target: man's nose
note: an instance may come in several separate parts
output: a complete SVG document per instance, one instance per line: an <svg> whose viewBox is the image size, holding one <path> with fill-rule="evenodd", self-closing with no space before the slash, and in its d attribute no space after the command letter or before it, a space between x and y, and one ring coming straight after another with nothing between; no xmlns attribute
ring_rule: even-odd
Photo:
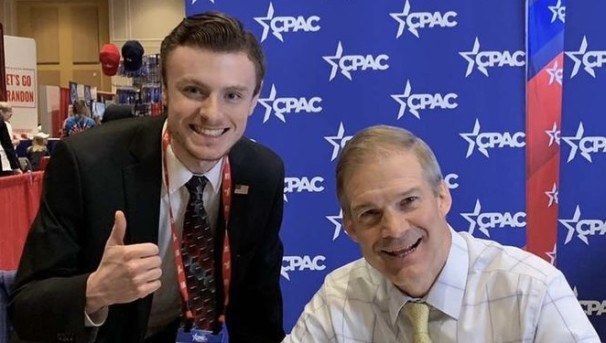
<svg viewBox="0 0 606 343"><path fill-rule="evenodd" d="M391 237L396 238L401 236L403 232L409 229L410 227L408 220L404 214L392 209L384 211L381 224L382 236L384 238Z"/></svg>

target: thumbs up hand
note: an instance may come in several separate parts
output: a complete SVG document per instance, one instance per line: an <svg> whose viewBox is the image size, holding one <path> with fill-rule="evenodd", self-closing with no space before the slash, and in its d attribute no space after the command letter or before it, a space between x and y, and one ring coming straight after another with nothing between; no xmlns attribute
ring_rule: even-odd
<svg viewBox="0 0 606 343"><path fill-rule="evenodd" d="M114 223L110 236L107 240L102 258L97 270L90 275L87 281L86 294L86 313L90 315L107 306L114 304L128 303L149 295L161 287L160 280L162 272L158 245L149 243L125 245L124 240L127 224L126 219L122 211L116 211Z"/></svg>

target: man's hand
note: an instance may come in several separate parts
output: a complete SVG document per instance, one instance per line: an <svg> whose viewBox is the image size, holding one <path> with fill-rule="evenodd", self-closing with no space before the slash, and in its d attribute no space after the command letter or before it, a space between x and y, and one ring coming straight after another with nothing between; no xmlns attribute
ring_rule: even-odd
<svg viewBox="0 0 606 343"><path fill-rule="evenodd" d="M146 296L160 288L160 278L162 273L158 245L150 243L145 243L129 245L124 245L124 239L126 228L126 219L122 211L116 211L113 229L106 243L104 251L99 267L88 277L86 292L86 313L90 315L105 307L113 304L128 303Z"/></svg>

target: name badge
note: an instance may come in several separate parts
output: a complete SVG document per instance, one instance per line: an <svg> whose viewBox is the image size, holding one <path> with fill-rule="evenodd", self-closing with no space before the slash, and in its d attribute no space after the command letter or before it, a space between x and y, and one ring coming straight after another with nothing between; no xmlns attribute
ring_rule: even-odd
<svg viewBox="0 0 606 343"><path fill-rule="evenodd" d="M178 329L176 343L229 343L228 333L224 324L221 331L214 335L211 331L192 328L190 331L186 332L182 327Z"/></svg>

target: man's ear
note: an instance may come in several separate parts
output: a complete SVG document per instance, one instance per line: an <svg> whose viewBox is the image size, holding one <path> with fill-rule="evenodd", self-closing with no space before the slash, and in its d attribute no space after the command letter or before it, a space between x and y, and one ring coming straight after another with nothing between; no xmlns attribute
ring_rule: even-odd
<svg viewBox="0 0 606 343"><path fill-rule="evenodd" d="M263 80L260 85L258 93L254 96L253 97L251 100L249 111L249 115L250 117L253 113L258 101L260 95L263 87Z"/></svg>
<svg viewBox="0 0 606 343"><path fill-rule="evenodd" d="M452 198L449 189L444 181L442 180L439 186L438 193L439 209L442 216L445 217L449 212L451 208L452 204Z"/></svg>
<svg viewBox="0 0 606 343"><path fill-rule="evenodd" d="M357 235L352 222L351 217L347 216L343 213L343 226L345 230L349 236L354 242L358 243L358 240Z"/></svg>

